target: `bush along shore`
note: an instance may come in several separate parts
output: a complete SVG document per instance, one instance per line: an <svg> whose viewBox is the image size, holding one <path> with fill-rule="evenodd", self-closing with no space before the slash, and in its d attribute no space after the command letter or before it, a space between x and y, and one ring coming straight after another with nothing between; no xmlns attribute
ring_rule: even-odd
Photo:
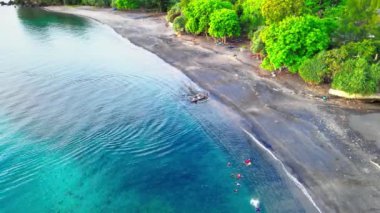
<svg viewBox="0 0 380 213"><path fill-rule="evenodd" d="M239 36L251 40L251 51L263 59L261 67L267 71L285 70L298 75L307 83L313 85L330 84L332 89L342 91L348 95L359 94L363 97L372 95L380 92L380 65L379 61L380 43L380 0L239 0L233 1L211 0L181 0L168 11L167 21L172 22L174 30L178 33L185 33L210 36L225 43L230 38Z"/></svg>
<svg viewBox="0 0 380 213"><path fill-rule="evenodd" d="M312 85L329 84L332 89L340 91L350 95L355 94L363 96L369 96L380 92L380 0L16 0L15 4L34 5L88 5L104 7L112 7L119 10L145 9L167 12L167 21L173 23L173 27L176 32L197 35L211 36L218 42L227 43L230 38L250 39L251 43L251 51L262 59L261 67L267 71L285 70L298 75L307 83Z"/></svg>

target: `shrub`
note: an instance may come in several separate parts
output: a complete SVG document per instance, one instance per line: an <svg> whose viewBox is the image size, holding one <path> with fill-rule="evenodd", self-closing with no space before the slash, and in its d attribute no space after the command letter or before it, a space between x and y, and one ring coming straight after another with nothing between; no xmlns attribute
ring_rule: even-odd
<svg viewBox="0 0 380 213"><path fill-rule="evenodd" d="M265 49L267 54L266 63L272 64L274 69L277 69L283 66L288 67L291 72L295 73L303 62L308 58L310 58L316 53L327 48L329 44L329 34L325 22L317 17L308 15L301 17L290 17L279 23L271 25L260 34L262 39L265 44Z"/></svg>
<svg viewBox="0 0 380 213"><path fill-rule="evenodd" d="M81 3L81 4L86 5L88 5L100 7L107 7L111 5L111 1L109 0L82 0Z"/></svg>
<svg viewBox="0 0 380 213"><path fill-rule="evenodd" d="M186 20L184 16L179 16L175 18L173 22L173 28L175 32L184 32L185 28Z"/></svg>
<svg viewBox="0 0 380 213"><path fill-rule="evenodd" d="M300 16L305 7L304 2L304 0L264 0L261 7L261 11L263 16L264 16L265 20L268 24L276 23L281 21L287 17L292 16Z"/></svg>
<svg viewBox="0 0 380 213"><path fill-rule="evenodd" d="M139 7L139 4L137 4L137 1L131 0L113 0L112 3L112 7L122 10L133 9L135 9Z"/></svg>
<svg viewBox="0 0 380 213"><path fill-rule="evenodd" d="M250 33L258 29L259 26L264 25L264 19L261 13L260 7L261 7L263 0L245 0L240 6L241 13L240 18L241 28L244 32L245 33Z"/></svg>
<svg viewBox="0 0 380 213"><path fill-rule="evenodd" d="M299 69L299 74L300 76L305 82L313 84L319 84L324 82L325 80L329 75L327 71L326 66L323 59L323 53L321 53L310 59L305 60L301 65Z"/></svg>
<svg viewBox="0 0 380 213"><path fill-rule="evenodd" d="M187 21L186 24L185 29L189 32L197 35L201 33L207 33L209 26L209 20L210 16L214 11L225 8L228 9L232 9L233 5L229 2L218 0L193 0L185 7L184 12Z"/></svg>
<svg viewBox="0 0 380 213"><path fill-rule="evenodd" d="M268 57L266 57L262 62L261 67L266 70L269 71L273 71L277 69L270 61Z"/></svg>
<svg viewBox="0 0 380 213"><path fill-rule="evenodd" d="M315 14L325 10L325 9L329 8L333 6L335 6L341 1L339 0L305 0L305 5L309 12Z"/></svg>
<svg viewBox="0 0 380 213"><path fill-rule="evenodd" d="M370 65L364 58L358 58L356 59L350 59L345 62L342 67L342 70L335 75L333 79L332 86L335 89L341 90L351 94L357 93L365 95L369 95L375 93L379 90L380 76L380 67L378 63Z"/></svg>
<svg viewBox="0 0 380 213"><path fill-rule="evenodd" d="M208 31L211 36L215 38L224 38L224 42L226 37L240 36L240 27L238 17L235 11L230 9L221 9L212 13L210 17L210 27Z"/></svg>
<svg viewBox="0 0 380 213"><path fill-rule="evenodd" d="M179 5L180 3L180 8L182 9L187 7L191 0L180 0Z"/></svg>
<svg viewBox="0 0 380 213"><path fill-rule="evenodd" d="M361 57L365 59L370 63L375 62L375 55L379 53L380 51L380 41L368 40L364 40L360 42L351 42L343 46L342 49L346 49L348 56L353 57Z"/></svg>
<svg viewBox="0 0 380 213"><path fill-rule="evenodd" d="M261 28L254 32L251 38L251 51L254 53L258 53L265 54L265 45L260 36L260 34L263 30L265 28Z"/></svg>
<svg viewBox="0 0 380 213"><path fill-rule="evenodd" d="M174 19L179 16L181 15L181 11L179 3L176 4L172 7L171 8L167 13L166 20L171 23L173 23Z"/></svg>
<svg viewBox="0 0 380 213"><path fill-rule="evenodd" d="M334 75L339 72L342 68L344 62L350 59L354 59L359 57L365 59L369 63L375 63L376 58L376 54L380 53L380 41L365 40L361 42L351 42L347 44L340 47L340 48L327 51L324 54L324 60L329 73L332 75Z"/></svg>

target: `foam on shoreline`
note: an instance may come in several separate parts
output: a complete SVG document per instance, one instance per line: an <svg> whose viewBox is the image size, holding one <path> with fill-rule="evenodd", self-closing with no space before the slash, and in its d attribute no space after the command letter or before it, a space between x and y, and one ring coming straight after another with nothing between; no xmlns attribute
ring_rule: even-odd
<svg viewBox="0 0 380 213"><path fill-rule="evenodd" d="M297 178L288 171L285 166L280 159L279 159L267 148L253 135L249 132L247 130L243 129L243 130L261 149L265 151L275 160L280 164L285 173L290 179L302 192L307 198L315 208L318 212L322 213L322 212L309 193L305 187L305 186L300 183Z"/></svg>

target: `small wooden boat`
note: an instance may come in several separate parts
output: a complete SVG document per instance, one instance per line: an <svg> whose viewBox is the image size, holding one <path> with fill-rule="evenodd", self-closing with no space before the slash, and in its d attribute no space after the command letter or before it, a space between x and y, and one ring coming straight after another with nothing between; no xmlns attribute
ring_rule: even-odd
<svg viewBox="0 0 380 213"><path fill-rule="evenodd" d="M206 92L200 92L192 96L190 96L190 102L192 103L196 103L200 102L207 101L209 97L209 94Z"/></svg>

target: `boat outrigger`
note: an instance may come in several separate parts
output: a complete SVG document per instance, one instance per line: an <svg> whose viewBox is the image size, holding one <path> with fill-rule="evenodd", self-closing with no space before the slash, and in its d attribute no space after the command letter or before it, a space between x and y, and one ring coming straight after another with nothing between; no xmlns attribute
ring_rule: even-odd
<svg viewBox="0 0 380 213"><path fill-rule="evenodd" d="M207 101L209 97L209 94L206 92L200 92L194 95L190 96L190 102L192 103L196 103L200 102Z"/></svg>

